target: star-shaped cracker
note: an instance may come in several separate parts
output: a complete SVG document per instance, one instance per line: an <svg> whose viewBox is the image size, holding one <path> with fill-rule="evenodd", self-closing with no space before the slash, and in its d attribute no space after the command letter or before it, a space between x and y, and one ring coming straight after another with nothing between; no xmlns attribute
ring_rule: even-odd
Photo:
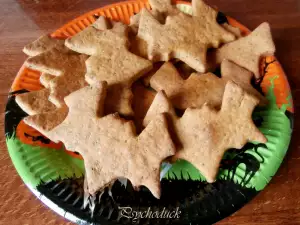
<svg viewBox="0 0 300 225"><path fill-rule="evenodd" d="M259 65L261 57L270 55L274 55L275 51L275 46L272 37L270 27L268 23L263 23L255 29L252 33L245 37L239 39L233 42L226 44L220 48L210 53L209 57L212 62L212 66L216 66L220 64L225 58L245 68L254 73L256 78L260 78L260 74Z"/></svg>
<svg viewBox="0 0 300 225"><path fill-rule="evenodd" d="M265 98L256 91L252 86L250 82L252 74L241 68L238 68L228 62L224 62L222 77L220 78L211 73L202 74L192 73L185 81L181 76L175 67L172 63L167 62L150 78L150 86L157 91L164 90L169 98L176 108L185 109L190 107L197 108L206 103L213 107L220 107L224 92L225 86L228 80L232 80L250 93L259 97L263 105L265 102Z"/></svg>
<svg viewBox="0 0 300 225"><path fill-rule="evenodd" d="M138 33L138 37L148 43L148 59L157 61L155 60L167 61L172 58L180 59L199 72L206 72L206 56L207 48L213 47L216 48L222 43L226 43L235 39L234 35L222 28L216 21L208 17L193 17L180 12L174 15L168 16L165 24L161 24L151 15L147 9L143 9Z"/></svg>
<svg viewBox="0 0 300 225"><path fill-rule="evenodd" d="M144 185L149 188L153 195L158 198L160 197L160 167L161 163L165 158L175 154L175 147L173 144L168 132L167 122L163 114L158 115L144 130L139 136L136 135L134 126L132 122L128 122L122 119L116 114L112 114L102 117L104 99L106 94L106 87L105 83L101 83L96 87L87 86L73 93L65 98L65 102L69 108L69 112L66 119L58 126L47 133L53 138L62 141L68 149L79 152L84 158L89 194L94 194L118 178L123 177L130 179L134 187L138 187ZM45 120L51 120L53 117L49 117Z"/></svg>
<svg viewBox="0 0 300 225"><path fill-rule="evenodd" d="M208 182L214 182L216 178L221 160L224 154L228 149L233 148L240 149L249 141L255 141L263 143L267 141L263 134L257 129L252 120L252 113L259 100L243 91L244 90L230 80L226 86L221 109L217 111L205 105L201 108L196 109L188 108L182 117L178 118L175 114L166 96L163 92L157 94L145 118L144 123L146 125L159 113L168 112L173 120L173 126L176 134L182 147L178 152L177 156L190 162L205 176Z"/></svg>
<svg viewBox="0 0 300 225"><path fill-rule="evenodd" d="M101 81L107 81L109 86L121 86L123 90L128 89L130 90L131 84L152 69L152 63L148 60L142 58L128 51L129 44L128 39L128 27L120 23L116 23L112 29L103 31L100 31L92 27L84 30L66 41L66 46L75 51L90 55L92 56L86 61L87 72L85 76L86 81L91 85L96 84ZM130 115L133 113L132 108L129 113L127 106L131 106L130 98L123 98L122 95L118 97L128 102L117 104L119 105L114 104L115 108L114 112L120 112L121 114ZM107 102L112 102L109 95L108 97ZM121 107L125 104L126 108ZM115 97L118 93L114 93Z"/></svg>

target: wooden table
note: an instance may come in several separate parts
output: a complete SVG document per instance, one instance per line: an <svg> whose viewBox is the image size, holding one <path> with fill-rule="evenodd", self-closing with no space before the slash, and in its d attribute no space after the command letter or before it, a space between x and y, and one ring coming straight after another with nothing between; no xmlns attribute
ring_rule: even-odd
<svg viewBox="0 0 300 225"><path fill-rule="evenodd" d="M1 0L0 19L0 100L1 113L0 126L4 127L4 110L10 86L16 74L26 57L22 52L23 46L43 34L51 32L70 20L93 9L118 1L116 0ZM300 77L299 73L300 59L300 1L293 0L208 0L210 4L218 6L220 10L233 17L252 29L264 21L270 22L277 48L277 55L287 74L291 85L296 111L300 110L300 98L296 95L300 94ZM300 140L296 137L300 135L300 121L296 119L293 139L288 154L279 171L268 187L257 196L254 200L232 216L217 224L236 224L240 225L251 224L300 224ZM0 159L0 169L2 173L0 181L0 224L71 224L53 212L36 199L24 185L14 168L7 152L4 135L0 141L1 150Z"/></svg>

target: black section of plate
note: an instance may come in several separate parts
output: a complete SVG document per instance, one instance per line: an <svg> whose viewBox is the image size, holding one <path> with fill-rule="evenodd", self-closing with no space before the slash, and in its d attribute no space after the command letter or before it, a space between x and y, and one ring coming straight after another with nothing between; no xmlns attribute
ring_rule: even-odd
<svg viewBox="0 0 300 225"><path fill-rule="evenodd" d="M122 186L120 182L116 181L111 190L113 198L109 195L107 189L101 197L100 203L96 200L95 210L92 218L89 209L83 209L83 178L80 179L68 179L52 181L48 183L42 183L38 185L37 190L67 212L71 213L88 223L107 225L127 224L148 225L146 224L157 225L173 224L180 225L185 225L212 224L228 216L240 208L250 200L258 193L255 189L246 187L235 183L231 180L219 180L213 184L209 184L204 182L188 180L169 180L163 179L161 183L162 189L162 195L160 200L154 198L146 187L142 187L140 191L135 191L130 183L126 187ZM130 207L134 210L139 211L147 211L150 206L150 211L162 211L163 209L176 212L176 207L181 213L179 219L167 219L163 218L155 219L139 219L135 221L129 218L120 217L121 211L118 207Z"/></svg>
<svg viewBox="0 0 300 225"><path fill-rule="evenodd" d="M217 22L220 24L228 23L228 20L225 14L219 11L217 15Z"/></svg>
<svg viewBox="0 0 300 225"><path fill-rule="evenodd" d="M16 95L28 92L28 91L24 89L22 90L21 90L9 93L8 98L8 99L5 111L5 134L6 138L10 138L14 137L16 129L21 120L28 115L28 114L23 111L18 105L15 100L15 97Z"/></svg>

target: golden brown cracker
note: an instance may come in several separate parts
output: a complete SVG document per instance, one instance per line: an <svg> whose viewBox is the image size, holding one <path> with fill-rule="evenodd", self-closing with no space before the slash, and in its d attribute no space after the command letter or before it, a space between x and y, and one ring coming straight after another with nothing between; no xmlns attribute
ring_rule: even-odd
<svg viewBox="0 0 300 225"><path fill-rule="evenodd" d="M28 125L32 127L51 140L57 143L60 140L54 135L52 136L51 130L55 127L62 123L65 119L67 115L68 111L68 109L66 106L62 106L62 107L52 110L48 112L44 112L26 117L24 118L24 122Z"/></svg>
<svg viewBox="0 0 300 225"><path fill-rule="evenodd" d="M240 149L249 141L255 141L263 143L267 141L263 134L257 129L252 120L252 113L255 107L258 103L258 99L251 95L243 91L243 89L230 80L226 86L221 109L217 111L205 105L201 108L188 108L182 117L178 118L174 115L173 110L168 104L168 100L165 95L159 93L160 97L156 98L152 104L155 105L150 107L151 111L147 115L144 121L146 125L157 113L170 111L173 119L175 131L183 148L178 151L177 156L190 162L205 176L208 182L214 182L218 171L221 160L224 154L228 149L233 148Z"/></svg>
<svg viewBox="0 0 300 225"><path fill-rule="evenodd" d="M90 194L94 194L99 190L101 190L110 183L120 177L125 177L130 180L133 186L137 188L142 185L146 186L156 198L160 198L160 166L162 161L167 157L175 154L175 148L169 135L166 120L162 114L157 116L145 129L139 136L136 135L133 123L124 121L117 114L113 114L100 118L96 116L96 108L103 107L103 101L98 105L99 99L103 99L105 95L105 85L101 84L96 87L85 87L77 91L66 97L65 102L69 108L69 112L66 119L58 126L51 130L51 136L57 137L65 144L66 148L79 152L84 158L88 189Z"/></svg>
<svg viewBox="0 0 300 225"><path fill-rule="evenodd" d="M85 81L85 77L86 69L85 62L88 56L84 55L78 54L63 46L61 47L55 47L51 49L36 56L28 58L26 61L26 65L33 69L38 70L44 73L53 75L57 76L55 78L48 80L49 76L42 75L41 79L51 91L50 92L49 100L58 107L64 106L64 97L76 90L77 90L86 85Z"/></svg>
<svg viewBox="0 0 300 225"><path fill-rule="evenodd" d="M17 95L16 98L16 102L24 112L25 112L29 115L33 115L45 112L51 111L56 109L56 106L48 100L50 94L50 90L48 89L41 89L41 90L29 92Z"/></svg>
<svg viewBox="0 0 300 225"><path fill-rule="evenodd" d="M56 76L46 73L42 73L39 79L41 84L46 88L49 88L50 86L50 81L54 79Z"/></svg>
<svg viewBox="0 0 300 225"><path fill-rule="evenodd" d="M101 16L90 26L92 26L97 29L102 30L106 30L111 28L112 26L111 21L107 18L103 16Z"/></svg>
<svg viewBox="0 0 300 225"><path fill-rule="evenodd" d="M220 65L223 60L227 59L248 70L254 73L255 77L258 79L261 75L259 69L259 64L261 57L275 54L275 46L273 41L271 32L269 24L265 22L256 28L252 33L233 42L224 45L220 48L216 50L211 52L209 57L212 63L212 66Z"/></svg>
<svg viewBox="0 0 300 225"><path fill-rule="evenodd" d="M101 81L107 81L109 86L111 85L116 86L126 87L130 88L133 82L141 77L146 73L152 69L152 63L149 61L129 52L128 48L129 44L128 39L128 27L120 23L116 23L111 30L102 31L98 31L92 28L88 31L84 30L66 41L66 45L70 48L81 53L92 55L86 62L87 72L85 76L86 81L91 85L97 84ZM126 102L120 102L119 106L125 106L125 108L120 108L116 106L113 110L116 112L129 112L123 115L132 115L132 110L128 110L127 106L131 104L130 98L120 96L119 99ZM113 88L117 91L114 96L124 93L115 88ZM128 97L130 96L129 91L124 90ZM109 105L114 106L113 102Z"/></svg>
<svg viewBox="0 0 300 225"><path fill-rule="evenodd" d="M131 105L133 97L133 94L131 90L131 89L132 88L122 84L116 84L108 86L107 95L105 102L105 114L108 114L118 112L123 115L130 116L134 115L134 113Z"/></svg>
<svg viewBox="0 0 300 225"><path fill-rule="evenodd" d="M139 31L137 36L148 43L148 47L147 51L148 55L148 59L153 60L167 61L172 58L176 58L181 60L199 72L205 72L206 68L206 52L208 47L218 47L220 43L232 41L235 37L217 24L216 20L212 21L209 17L192 17L181 12L175 15L168 16L165 24L161 24L151 15L147 9L143 9L140 21Z"/></svg>
<svg viewBox="0 0 300 225"><path fill-rule="evenodd" d="M33 42L29 44L24 47L23 52L29 56L35 56L40 54L53 48L57 46L63 46L64 42L64 40L57 39L53 38L48 35L43 35L45 36L42 36Z"/></svg>
<svg viewBox="0 0 300 225"><path fill-rule="evenodd" d="M240 29L237 27L235 27L227 23L223 23L225 24L220 25L228 31L235 35L235 36L237 39L241 37L242 37L242 33Z"/></svg>
<svg viewBox="0 0 300 225"><path fill-rule="evenodd" d="M258 99L259 99L259 103L260 105L264 105L267 103L267 99L260 93L251 85L251 80L253 77L253 73L239 66L234 63L227 60L224 60L221 65L221 69L222 79L226 81L231 80L238 84L241 87L248 93L254 96Z"/></svg>
<svg viewBox="0 0 300 225"><path fill-rule="evenodd" d="M213 107L220 107L224 92L225 86L228 80L231 80L247 90L251 94L253 94L258 97L262 102L260 103L264 104L265 100L252 86L250 82L251 76L244 70L240 70L225 62L223 69L224 69L225 75L220 78L211 73L202 74L192 73L185 81L181 76L175 67L172 63L167 62L154 74L150 80L151 87L157 91L164 90L169 98L176 108L181 109L185 109L191 107L197 108L206 103ZM228 72L233 69L235 71Z"/></svg>
<svg viewBox="0 0 300 225"><path fill-rule="evenodd" d="M225 84L223 80L211 73L203 74L195 74L190 75L188 79L184 80L180 75L176 69L171 63L167 62L158 70L156 74L151 77L150 83L151 87L157 91L164 90L176 108L183 109L190 107L201 107L204 103L208 103L212 106L217 107L221 105Z"/></svg>
<svg viewBox="0 0 300 225"><path fill-rule="evenodd" d="M141 82L135 82L132 87L133 96L133 102L132 106L134 113L134 119L138 133L142 130L143 124L143 120L154 98L155 94L155 92L150 90L147 88L145 88Z"/></svg>
<svg viewBox="0 0 300 225"><path fill-rule="evenodd" d="M143 125L144 126L146 127L158 114L163 113L167 113L174 121L174 123L176 118L177 120L177 116L175 112L174 108L172 104L169 100L165 92L163 91L161 91L157 92L157 93L152 101L152 103L146 112L144 116Z"/></svg>

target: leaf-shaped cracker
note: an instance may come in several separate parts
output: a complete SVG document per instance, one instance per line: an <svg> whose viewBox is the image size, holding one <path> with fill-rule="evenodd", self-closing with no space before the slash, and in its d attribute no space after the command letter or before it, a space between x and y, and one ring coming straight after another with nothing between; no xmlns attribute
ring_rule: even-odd
<svg viewBox="0 0 300 225"><path fill-rule="evenodd" d="M183 109L191 107L197 108L206 103L214 107L219 107L221 104L224 92L225 86L228 80L231 80L247 90L250 93L260 97L262 104L265 103L265 99L252 87L250 82L251 76L246 70L241 70L237 71L237 68L233 68L235 71L225 70L225 77L219 78L212 73L200 74L193 73L185 81L180 75L176 69L171 63L167 62L154 74L150 80L151 87L157 91L164 90L169 98L176 108ZM226 62L222 69L228 68L228 62ZM239 75L235 73L239 71Z"/></svg>
<svg viewBox="0 0 300 225"><path fill-rule="evenodd" d="M175 132L182 147L177 156L191 162L206 178L208 182L214 182L217 174L220 162L226 150L233 148L240 149L249 141L255 141L264 143L267 141L263 134L257 129L252 120L252 114L254 107L258 104L258 100L253 96L246 93L241 88L231 81L229 81L226 86L221 110L217 111L205 105L201 108L195 109L188 108L182 117L178 118L175 114L167 98L162 92L157 94L148 112L144 121L145 126L159 113L169 112L173 120Z"/></svg>
<svg viewBox="0 0 300 225"><path fill-rule="evenodd" d="M206 69L206 52L208 47L218 47L220 43L225 42L225 43L235 39L234 35L233 35L220 26L216 21L212 21L207 17L199 18L201 17L192 17L181 12L175 15L168 16L165 24L161 24L151 15L147 9L143 9L138 33L138 37L148 43L148 58L156 60L167 61L172 58L177 58L183 61L196 70L203 73Z"/></svg>
<svg viewBox="0 0 300 225"><path fill-rule="evenodd" d="M83 156L85 165L88 187L90 194L102 189L110 183L120 177L125 177L131 180L133 186L137 187L144 185L148 187L155 197L160 198L160 167L162 160L175 153L175 148L169 135L166 120L163 114L158 115L145 129L139 136L136 135L134 126L132 122L127 122L122 119L116 114L111 114L101 118L97 117L97 109L103 108L106 86L102 83L97 87L85 87L69 95L65 100L69 110L67 118L58 126L51 130L51 137L56 137L64 143L67 148L78 152Z"/></svg>
<svg viewBox="0 0 300 225"><path fill-rule="evenodd" d="M260 78L259 64L261 57L269 55L273 55L275 52L275 46L273 41L271 32L269 24L265 22L256 28L252 33L245 37L239 39L233 42L229 43L214 51L213 51L208 55L212 63L212 67L219 65L225 58L245 68L254 73L256 78Z"/></svg>
<svg viewBox="0 0 300 225"><path fill-rule="evenodd" d="M87 72L85 76L86 80L91 86L101 81L107 81L109 86L120 86L124 89L129 89L134 81L138 79L150 70L152 69L152 63L149 61L135 55L128 50L128 27L120 23L116 23L111 30L100 31L92 27L86 29L66 41L66 45L73 50L82 53L87 54L92 56L86 61ZM120 95L119 98L123 100L118 102L121 104L113 104L113 100L108 96L107 102L114 106L114 111L122 114L129 115L133 113L132 109L128 112L128 106L131 106L130 98L125 98ZM114 89L119 92L113 94L115 95L124 93Z"/></svg>

